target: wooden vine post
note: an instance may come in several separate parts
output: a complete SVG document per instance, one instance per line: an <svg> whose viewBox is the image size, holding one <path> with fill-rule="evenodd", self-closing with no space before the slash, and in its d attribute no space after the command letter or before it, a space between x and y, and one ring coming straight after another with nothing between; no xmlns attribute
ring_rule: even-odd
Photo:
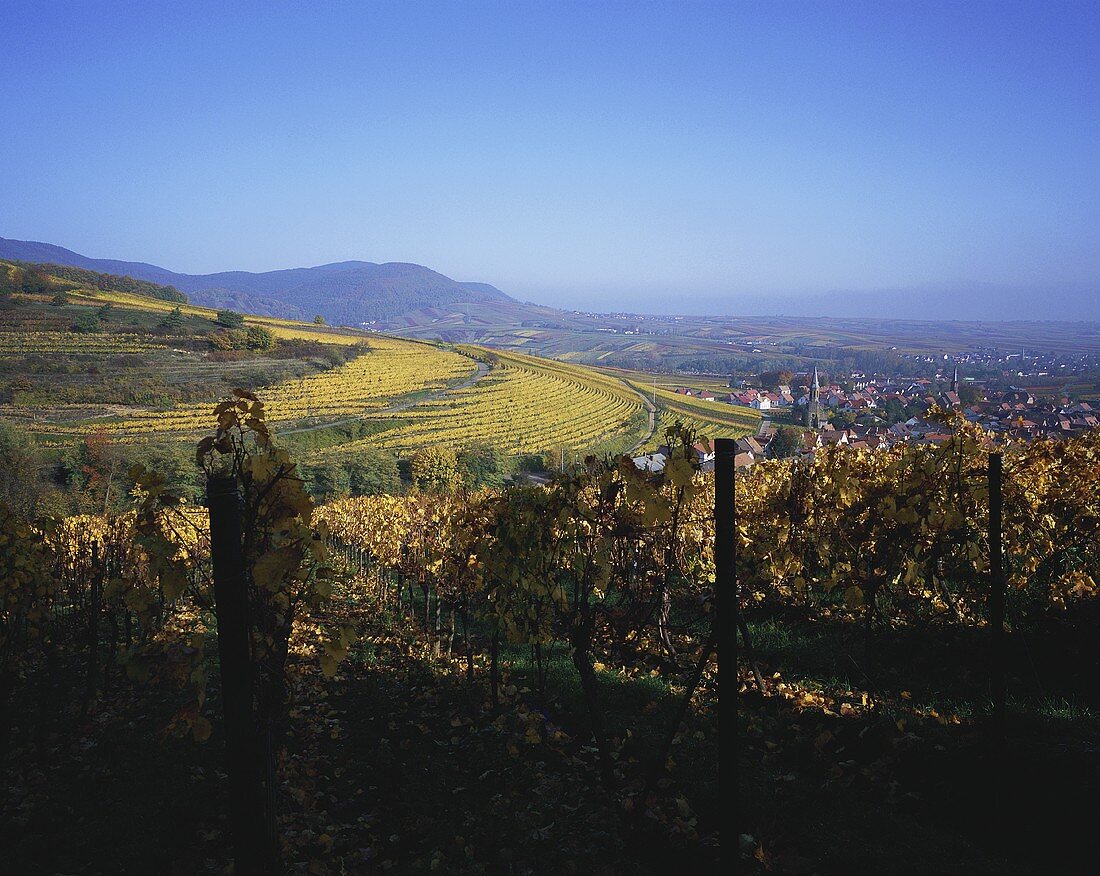
<svg viewBox="0 0 1100 876"><path fill-rule="evenodd" d="M727 696L719 699L719 727L726 727L726 745L720 746L719 785L725 789L723 797L728 806L728 813L721 831L726 847L725 863L728 873L739 869L737 785L737 694L739 685L737 667L737 637L736 548L735 469L736 441L728 438L716 438L715 443L715 487L714 510L715 540L715 597L716 627L720 636L718 647L719 677L722 654L727 654Z"/></svg>
<svg viewBox="0 0 1100 876"><path fill-rule="evenodd" d="M990 452L988 473L989 487L989 523L990 587L988 609L991 630L990 683L994 722L994 731L998 739L1003 739L1005 724L1006 683L1005 678L1005 637L1004 632L1005 610L1005 583L1002 536L1002 470L1003 454Z"/></svg>
<svg viewBox="0 0 1100 876"><path fill-rule="evenodd" d="M253 713L253 676L250 656L248 595L243 552L241 499L236 478L210 476L207 485L212 562L229 786L229 821L233 838L236 875L251 876L267 872L263 827L257 736Z"/></svg>

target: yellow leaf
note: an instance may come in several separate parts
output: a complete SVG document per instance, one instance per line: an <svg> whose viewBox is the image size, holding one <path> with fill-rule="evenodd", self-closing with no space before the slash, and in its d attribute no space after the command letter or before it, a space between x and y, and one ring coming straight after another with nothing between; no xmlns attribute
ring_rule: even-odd
<svg viewBox="0 0 1100 876"><path fill-rule="evenodd" d="M277 551L262 555L256 562L253 568L253 579L257 585L272 592L278 589L281 584L286 571L285 567L286 563L284 556Z"/></svg>
<svg viewBox="0 0 1100 876"><path fill-rule="evenodd" d="M187 581L186 577L180 569L174 566L168 566L161 571L160 576L160 582L163 589L165 598L169 600L175 600L182 594L186 587Z"/></svg>
<svg viewBox="0 0 1100 876"><path fill-rule="evenodd" d="M208 719L203 716L199 716L195 720L192 726L192 733L195 740L199 742L204 742L208 740L212 731L212 724Z"/></svg>
<svg viewBox="0 0 1100 876"><path fill-rule="evenodd" d="M681 457L676 457L667 463L664 470L667 478L675 485L679 487L685 487L690 485L694 474L694 470L691 463L687 458Z"/></svg>

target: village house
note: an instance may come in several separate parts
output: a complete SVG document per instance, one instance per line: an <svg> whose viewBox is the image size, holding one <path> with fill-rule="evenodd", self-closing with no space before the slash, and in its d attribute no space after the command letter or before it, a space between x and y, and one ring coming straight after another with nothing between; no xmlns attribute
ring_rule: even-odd
<svg viewBox="0 0 1100 876"><path fill-rule="evenodd" d="M660 452L656 452L637 457L634 457L632 461L638 469L651 473L658 473L664 470L667 459L666 455Z"/></svg>
<svg viewBox="0 0 1100 876"><path fill-rule="evenodd" d="M922 378L903 384L882 376L871 377L860 371L851 372L850 390L833 383L818 390L813 371L795 395L787 383L771 391L747 387L744 380L728 384L740 387L722 396L721 401L762 411L801 406L804 420L813 420L814 427L804 432L802 453L811 455L822 447L845 446L860 449L884 449L899 443L938 445L950 439L948 428L923 414L932 406L960 411L965 420L998 435L1021 440L1065 439L1100 426L1095 404L1073 402L1063 395L1037 400L1031 392L1014 386L1003 392L986 388L969 378L969 385L981 388L982 397L964 406L959 395L960 379L956 362L948 389L943 388L943 374L935 382ZM746 437L737 440L736 466L742 469L766 457L768 443L779 427L766 419L761 426L761 437ZM667 446L657 452L633 458L636 466L647 471L660 471L669 457ZM713 469L713 448L701 443L692 448L693 458L705 470ZM911 415L905 422L889 424L882 412L893 401ZM709 401L718 401L712 392L681 387L675 392ZM825 408L847 415L829 422L819 411ZM819 412L816 417L807 417L811 406ZM856 421L846 426L841 420L852 420Z"/></svg>

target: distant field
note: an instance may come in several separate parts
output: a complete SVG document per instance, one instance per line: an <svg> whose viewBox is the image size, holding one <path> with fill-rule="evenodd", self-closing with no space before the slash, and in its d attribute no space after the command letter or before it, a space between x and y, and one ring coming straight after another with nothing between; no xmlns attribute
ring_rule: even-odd
<svg viewBox="0 0 1100 876"><path fill-rule="evenodd" d="M719 395L725 395L731 391L724 378L690 375L683 375L672 373L659 373L634 369L626 369L611 367L601 367L597 369L606 374L628 382L651 395L654 382L658 389L672 389L683 387L695 390L707 390Z"/></svg>
<svg viewBox="0 0 1100 876"><path fill-rule="evenodd" d="M362 342L374 336L372 333L296 322L272 317L245 315L246 325L261 325L278 337L292 339L306 339L338 344L352 344ZM217 310L190 304L177 304L134 294L114 291L84 290L69 294L73 302L100 305L107 302L141 310L168 313L178 306L183 314L215 319Z"/></svg>
<svg viewBox="0 0 1100 876"><path fill-rule="evenodd" d="M1100 383L1088 380L1062 380L1044 383L1029 383L1023 387L1037 396L1047 397L1059 395L1065 393L1081 400L1091 402L1100 401Z"/></svg>
<svg viewBox="0 0 1100 876"><path fill-rule="evenodd" d="M69 331L0 332L0 359L24 358L29 355L83 355L88 356L143 353L165 348L166 344L156 342L144 335L133 333L117 333L98 335L81 334Z"/></svg>
<svg viewBox="0 0 1100 876"><path fill-rule="evenodd" d="M655 440L651 443L658 446L664 439L665 431L678 422L688 428L693 429L700 438L712 439L717 438L739 438L756 433L758 425L751 428L721 424L705 418L698 418L686 413L666 408L662 408L659 413Z"/></svg>
<svg viewBox="0 0 1100 876"><path fill-rule="evenodd" d="M695 430L699 434L708 438L723 437L740 437L757 432L761 419L759 412L749 408L734 407L720 401L708 402L677 394L674 389L681 387L709 391L722 398L731 391L723 379L691 375L659 374L629 369L599 368L606 375L622 380L647 398L655 401L658 408L656 438L662 438L665 430L678 421Z"/></svg>
<svg viewBox="0 0 1100 876"><path fill-rule="evenodd" d="M454 310L436 309L412 314L388 328L402 335L474 343L497 348L517 348L568 361L660 371L678 370L684 363L719 360L736 361L748 368L770 369L778 358L789 366L802 367L860 353L892 353L941 356L982 347L1014 352L1022 347L1073 353L1100 352L1100 323L1036 321L979 322L808 317L697 317L667 317L608 315L558 311L526 304L468 304Z"/></svg>
<svg viewBox="0 0 1100 876"><path fill-rule="evenodd" d="M659 386L655 389L638 380L629 379L628 384L651 399L655 399L659 414L657 432L660 437L666 429L678 420L706 438L725 437L739 437L757 433L761 420L760 413L750 408L736 407L720 401L705 401L692 397L679 394L674 391Z"/></svg>
<svg viewBox="0 0 1100 876"><path fill-rule="evenodd" d="M760 412L750 408L730 405L721 401L706 401L690 396L686 396L667 389L656 388L656 396L658 407L665 408L708 420L733 426L756 429L761 418ZM638 390L644 390L644 384L631 382ZM654 390L650 389L651 396Z"/></svg>

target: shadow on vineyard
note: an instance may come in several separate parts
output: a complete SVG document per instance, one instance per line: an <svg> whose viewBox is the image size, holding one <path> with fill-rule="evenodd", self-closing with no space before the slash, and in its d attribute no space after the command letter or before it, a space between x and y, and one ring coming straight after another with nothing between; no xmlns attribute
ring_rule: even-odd
<svg viewBox="0 0 1100 876"><path fill-rule="evenodd" d="M823 452L813 459L761 464L735 477L726 441L714 477L696 470L691 431L669 430L673 452L662 474L643 473L628 460L590 458L542 486L362 497L315 507L288 453L272 440L259 399L242 390L216 408L217 430L196 448L207 483L206 507L191 506L156 472L136 470L134 508L121 516L28 521L4 510L0 528L4 773L0 828L6 865L21 873L650 873L742 871L778 873L1077 872L1089 849L1091 803L1100 787L1096 592L1098 432L1065 443L992 446L980 430L945 415L954 437L942 446ZM719 758L718 657L737 682ZM737 676L732 674L735 624L743 631Z"/></svg>
<svg viewBox="0 0 1100 876"><path fill-rule="evenodd" d="M768 697L759 696L748 678L743 713L746 742L740 757L743 831L766 844L741 842L762 871L799 873L950 872L985 873L1083 872L1091 853L1092 802L1100 790L1100 713L1100 666L1091 639L1098 619L1095 606L1088 604L1033 630L1009 635L1007 732L1002 745L988 723L989 638L987 629L893 630L866 636L861 628L842 621L763 617L749 623L768 682Z"/></svg>

